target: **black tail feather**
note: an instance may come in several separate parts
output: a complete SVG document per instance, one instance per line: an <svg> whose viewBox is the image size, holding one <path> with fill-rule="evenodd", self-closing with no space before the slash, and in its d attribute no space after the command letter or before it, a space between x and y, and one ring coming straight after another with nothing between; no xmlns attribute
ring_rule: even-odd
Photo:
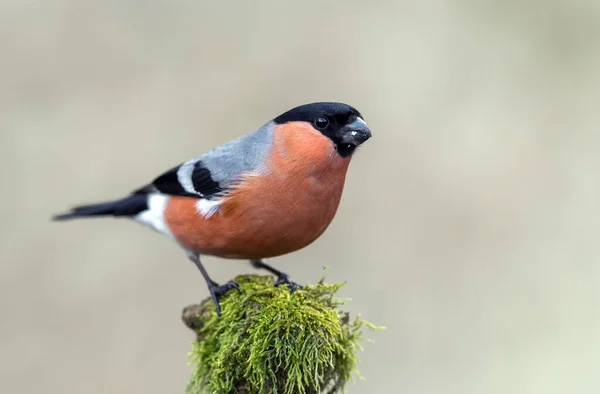
<svg viewBox="0 0 600 394"><path fill-rule="evenodd" d="M148 208L147 201L147 195L141 194L134 194L119 200L102 203L86 205L75 207L69 212L56 215L51 219L58 221L68 220L81 217L112 216L120 217L121 216L134 216Z"/></svg>

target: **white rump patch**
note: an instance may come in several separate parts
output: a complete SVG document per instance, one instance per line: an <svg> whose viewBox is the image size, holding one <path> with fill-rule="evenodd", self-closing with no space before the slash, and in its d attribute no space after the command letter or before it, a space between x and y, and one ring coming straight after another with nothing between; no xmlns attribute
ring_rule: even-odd
<svg viewBox="0 0 600 394"><path fill-rule="evenodd" d="M164 213L170 196L159 194L148 194L148 209L137 214L134 218L137 222L144 224L152 229L168 236L172 236L170 231L164 219Z"/></svg>
<svg viewBox="0 0 600 394"><path fill-rule="evenodd" d="M207 219L209 218L219 210L221 201L219 200L199 199L196 203L196 210L203 216Z"/></svg>

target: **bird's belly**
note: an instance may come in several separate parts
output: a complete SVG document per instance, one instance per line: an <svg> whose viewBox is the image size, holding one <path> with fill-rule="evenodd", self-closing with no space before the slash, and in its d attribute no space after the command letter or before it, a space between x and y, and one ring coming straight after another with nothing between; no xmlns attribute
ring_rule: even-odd
<svg viewBox="0 0 600 394"><path fill-rule="evenodd" d="M170 220L171 231L177 240L186 248L198 253L238 259L254 259L274 257L301 249L316 240L326 229L335 215L341 198L344 183L345 171L334 174L323 174L298 179L286 178L282 180L259 177L249 181L225 197L218 212L206 219L194 209L185 208L182 204L191 204L186 198L173 198L167 213L176 211L175 205L180 205L182 211L188 211L187 215L182 212L176 215L180 220Z"/></svg>
<svg viewBox="0 0 600 394"><path fill-rule="evenodd" d="M312 243L325 231L334 217L340 201L343 185L325 185L314 179L307 179L302 187L298 188L287 187L281 188L279 192L264 196L257 196L262 204L257 204L253 209L240 212L238 218L234 214L231 220L238 220L246 224L240 232L233 235L231 245L239 245L240 250L232 255L238 254L240 258L264 258L277 256L298 250Z"/></svg>

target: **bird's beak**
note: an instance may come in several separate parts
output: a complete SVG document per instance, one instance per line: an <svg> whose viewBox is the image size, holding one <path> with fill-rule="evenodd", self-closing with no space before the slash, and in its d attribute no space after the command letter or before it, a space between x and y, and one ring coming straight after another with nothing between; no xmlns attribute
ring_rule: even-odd
<svg viewBox="0 0 600 394"><path fill-rule="evenodd" d="M366 141L372 136L371 131L364 121L364 120L359 117L357 117L353 122L343 127L342 132L342 143L347 144L351 144L355 146L359 146Z"/></svg>

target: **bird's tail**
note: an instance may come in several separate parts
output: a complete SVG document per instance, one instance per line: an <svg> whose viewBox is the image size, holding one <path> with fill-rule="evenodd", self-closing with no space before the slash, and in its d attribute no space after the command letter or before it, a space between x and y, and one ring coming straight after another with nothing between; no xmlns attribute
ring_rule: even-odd
<svg viewBox="0 0 600 394"><path fill-rule="evenodd" d="M51 219L58 221L69 220L82 217L113 216L121 217L122 216L134 216L148 208L148 196L145 194L133 194L129 196L118 200L108 202L79 206L72 208L71 211L61 214L56 215Z"/></svg>

